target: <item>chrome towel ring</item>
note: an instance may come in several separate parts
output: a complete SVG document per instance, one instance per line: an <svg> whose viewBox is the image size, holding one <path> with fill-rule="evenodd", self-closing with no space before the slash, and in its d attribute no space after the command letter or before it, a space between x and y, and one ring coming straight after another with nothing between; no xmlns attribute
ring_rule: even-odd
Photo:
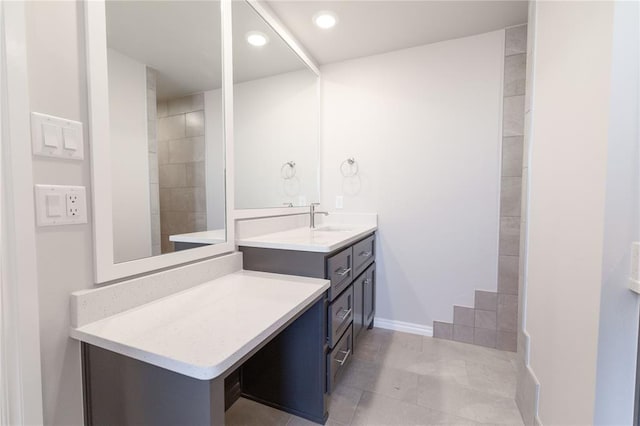
<svg viewBox="0 0 640 426"><path fill-rule="evenodd" d="M296 163L293 161L288 161L283 164L280 171L281 175L282 178L286 180L292 179L296 174Z"/></svg>
<svg viewBox="0 0 640 426"><path fill-rule="evenodd" d="M359 171L359 167L354 157L350 157L343 161L340 166L340 170L341 174L345 177L352 177L357 175Z"/></svg>

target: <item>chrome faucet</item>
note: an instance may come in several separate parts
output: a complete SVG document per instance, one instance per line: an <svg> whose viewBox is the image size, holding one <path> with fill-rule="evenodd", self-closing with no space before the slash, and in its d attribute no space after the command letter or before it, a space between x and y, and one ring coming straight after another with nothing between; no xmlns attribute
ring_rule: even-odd
<svg viewBox="0 0 640 426"><path fill-rule="evenodd" d="M310 228L313 229L315 228L315 215L317 214L321 214L325 216L329 215L329 213L328 212L320 211L315 211L316 206L320 206L320 203L311 203L310 206Z"/></svg>

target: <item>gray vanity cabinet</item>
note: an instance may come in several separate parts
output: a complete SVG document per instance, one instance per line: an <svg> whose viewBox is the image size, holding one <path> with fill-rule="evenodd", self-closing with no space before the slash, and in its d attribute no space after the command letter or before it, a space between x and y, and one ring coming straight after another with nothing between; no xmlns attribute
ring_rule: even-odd
<svg viewBox="0 0 640 426"><path fill-rule="evenodd" d="M327 378L326 383L327 393L331 393L335 382L347 368L352 355L358 350L357 343L367 329L372 327L375 314L375 234L370 234L353 243L348 244L329 253L312 252L239 246L239 250L243 253L243 269L329 279L332 284L326 295L326 346L325 353Z"/></svg>

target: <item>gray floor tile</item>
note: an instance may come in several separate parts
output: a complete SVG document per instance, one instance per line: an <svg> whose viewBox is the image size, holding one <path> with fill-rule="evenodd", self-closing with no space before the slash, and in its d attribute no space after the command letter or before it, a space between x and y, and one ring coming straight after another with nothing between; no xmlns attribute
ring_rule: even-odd
<svg viewBox="0 0 640 426"><path fill-rule="evenodd" d="M373 329L364 335L345 374L340 378L331 398L329 426L367 425L387 425L476 424L480 423L501 424L523 424L514 399L517 369L516 354L457 342L377 329ZM241 398L227 413L227 425L261 426L267 425L312 426L313 422Z"/></svg>
<svg viewBox="0 0 640 426"><path fill-rule="evenodd" d="M364 392L354 418L353 425L364 425L368 426L377 425L424 425L447 424L456 425L475 424L470 420L454 416L435 410L413 404L408 403L369 392Z"/></svg>
<svg viewBox="0 0 640 426"><path fill-rule="evenodd" d="M270 407L241 397L233 406L226 411L225 422L226 426L247 426L251 425L272 426L286 426L290 419L290 415L286 412L280 411Z"/></svg>
<svg viewBox="0 0 640 426"><path fill-rule="evenodd" d="M418 388L418 405L433 409L441 410L446 413L483 423L518 425L522 423L514 398L507 398L455 384L443 379L424 376L420 376Z"/></svg>

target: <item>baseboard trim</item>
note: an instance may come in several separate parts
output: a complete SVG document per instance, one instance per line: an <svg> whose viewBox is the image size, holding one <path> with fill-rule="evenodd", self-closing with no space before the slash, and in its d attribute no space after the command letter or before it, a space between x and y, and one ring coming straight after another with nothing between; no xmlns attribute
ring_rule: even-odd
<svg viewBox="0 0 640 426"><path fill-rule="evenodd" d="M433 335L433 327L425 325L418 324L387 319L381 318L376 317L374 321L374 326L379 328L408 333L432 337Z"/></svg>

